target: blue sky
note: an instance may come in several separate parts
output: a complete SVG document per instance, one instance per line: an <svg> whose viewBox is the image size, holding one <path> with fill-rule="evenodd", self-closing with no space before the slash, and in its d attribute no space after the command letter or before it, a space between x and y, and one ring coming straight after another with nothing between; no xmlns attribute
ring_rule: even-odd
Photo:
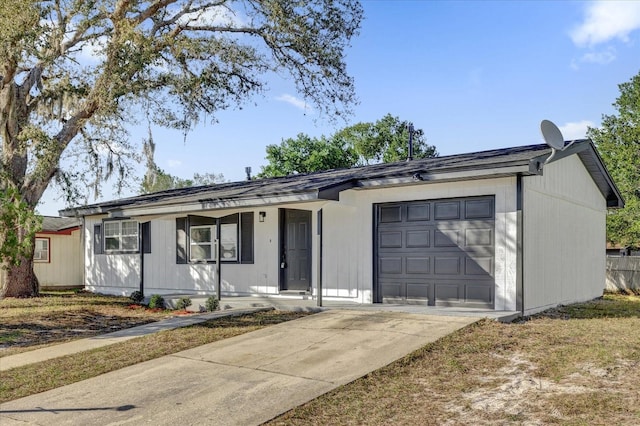
<svg viewBox="0 0 640 426"><path fill-rule="evenodd" d="M180 133L157 128L153 130L156 144L155 162L168 173L185 178L192 177L194 173L222 173L228 181L244 180L244 166L251 166L255 175L265 163L265 147L301 133L313 136L329 135L343 127L358 122L375 121L388 113L413 122L416 128L424 129L428 144L435 145L441 155L445 155L543 142L538 127L541 119L550 119L560 127L566 139L583 137L587 126L599 127L602 114L613 114L612 104L618 95L618 84L626 82L640 71L640 1L495 1L364 1L365 18L360 33L347 53L348 68L355 81L359 104L347 123L332 124L318 119L313 110L307 109L289 80L272 80L267 94L248 101L241 109L220 112L216 125L204 122L184 139ZM56 187L47 190L38 211L43 214L57 215L57 210L66 207L57 198ZM101 199L89 199L90 203L120 197L111 191L111 183L106 183ZM143 127L131 129L132 142L139 144L146 133ZM121 196L135 195L130 190ZM140 165L139 177L145 170Z"/></svg>

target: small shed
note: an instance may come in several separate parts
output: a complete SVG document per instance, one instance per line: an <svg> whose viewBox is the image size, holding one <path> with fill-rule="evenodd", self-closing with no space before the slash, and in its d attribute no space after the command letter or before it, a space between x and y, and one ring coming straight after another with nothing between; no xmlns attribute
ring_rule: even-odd
<svg viewBox="0 0 640 426"><path fill-rule="evenodd" d="M557 305L590 299L602 295L605 279L605 221L607 209L623 206L623 201L591 140L578 141L552 157L548 145L533 145L298 175L177 189L69 209L60 213L65 216L84 217L86 229L83 241L86 287L93 291L125 295L139 289L148 294L214 294L219 281L222 296L264 296L280 298L320 298L368 304L385 303L460 307L515 312L526 315Z"/></svg>
<svg viewBox="0 0 640 426"><path fill-rule="evenodd" d="M82 235L81 220L77 218L42 216L42 230L36 234L34 256L34 270L40 284L40 289L60 289L83 288L83 276Z"/></svg>

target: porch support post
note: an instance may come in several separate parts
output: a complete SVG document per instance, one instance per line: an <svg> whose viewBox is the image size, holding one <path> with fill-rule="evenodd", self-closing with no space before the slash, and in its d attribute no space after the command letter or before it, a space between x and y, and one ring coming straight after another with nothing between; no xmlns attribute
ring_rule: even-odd
<svg viewBox="0 0 640 426"><path fill-rule="evenodd" d="M317 293L317 306L322 308L323 302L322 298L323 296L322 292L323 284L322 270L323 268L323 246L322 235L323 237L322 227L323 211L321 208L317 213L317 224L318 246L318 268Z"/></svg>
<svg viewBox="0 0 640 426"><path fill-rule="evenodd" d="M216 286L216 292L217 300L220 301L221 299L221 261L220 238L220 219L216 219L216 229L215 250L215 264Z"/></svg>

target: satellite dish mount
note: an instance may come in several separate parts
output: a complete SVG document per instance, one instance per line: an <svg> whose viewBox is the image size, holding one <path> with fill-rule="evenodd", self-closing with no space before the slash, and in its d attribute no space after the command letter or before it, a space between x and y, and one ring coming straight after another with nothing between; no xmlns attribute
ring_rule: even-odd
<svg viewBox="0 0 640 426"><path fill-rule="evenodd" d="M575 140L565 145L564 138L560 130L554 123L549 120L542 120L540 126L541 132L546 143L552 149L551 155L547 158L543 164L543 166L550 162L555 155L557 151L563 151L570 147L575 141Z"/></svg>

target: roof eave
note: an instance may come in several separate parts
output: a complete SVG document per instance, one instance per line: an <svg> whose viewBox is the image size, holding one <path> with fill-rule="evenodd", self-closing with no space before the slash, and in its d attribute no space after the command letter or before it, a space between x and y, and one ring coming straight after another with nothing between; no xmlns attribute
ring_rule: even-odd
<svg viewBox="0 0 640 426"><path fill-rule="evenodd" d="M519 174L531 175L528 163L521 162L520 165L516 163L490 167L482 169L474 168L468 169L462 168L454 170L431 171L427 170L419 171L415 171L409 175L403 176L390 176L382 178L364 179L359 181L358 187L363 188L375 188L389 186L396 186L420 183L443 182L497 178L504 177L515 176Z"/></svg>
<svg viewBox="0 0 640 426"><path fill-rule="evenodd" d="M267 196L258 195L250 197L204 198L188 201L173 198L170 202L160 201L152 203L135 203L104 208L100 206L89 208L68 209L59 211L62 216L89 216L107 214L112 217L129 217L141 215L150 215L198 212L204 210L216 210L220 209L254 207L270 205L315 201L338 201L339 193L347 189L353 188L356 184L351 178L347 180L315 189L278 193L273 193Z"/></svg>
<svg viewBox="0 0 640 426"><path fill-rule="evenodd" d="M179 214L188 214L206 211L236 208L258 207L262 206L317 201L322 200L318 191L310 191L305 193L285 194L276 195L265 197L239 198L219 199L203 199L195 202L185 203L162 204L150 205L137 205L117 207L101 213L106 213L113 217L128 217Z"/></svg>
<svg viewBox="0 0 640 426"><path fill-rule="evenodd" d="M549 163L546 162L551 154L546 154L533 158L530 162L530 167L532 171L537 169L541 175L545 164L551 163L574 154L577 154L599 189L605 198L606 202L607 208L623 208L625 203L623 198L615 183L606 168L603 161L593 143L590 139L586 139L568 146L564 151L557 151Z"/></svg>

